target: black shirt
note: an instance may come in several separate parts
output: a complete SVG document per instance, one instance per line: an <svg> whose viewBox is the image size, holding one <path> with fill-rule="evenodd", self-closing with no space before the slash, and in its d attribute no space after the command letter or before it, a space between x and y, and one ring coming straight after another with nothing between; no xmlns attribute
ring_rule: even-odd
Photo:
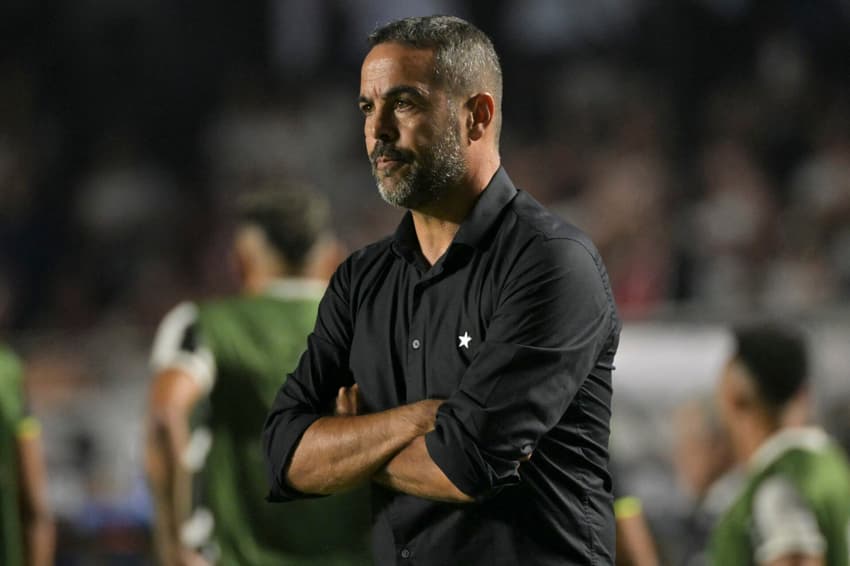
<svg viewBox="0 0 850 566"><path fill-rule="evenodd" d="M607 469L613 362L620 326L603 263L588 237L515 188L503 169L498 170L442 258L430 269L420 252L410 212L404 217L395 235L357 251L338 268L321 303L317 323L298 366L280 390L265 427L264 441L272 484L270 500L283 501L302 496L286 485L283 472L303 432L331 406L339 387L358 382L366 412L375 412L428 398L447 398L438 412L435 430L425 437L430 457L461 491L476 498L476 504L447 504L373 487L373 547L377 564L455 565L613 564L614 530L610 476Z"/></svg>

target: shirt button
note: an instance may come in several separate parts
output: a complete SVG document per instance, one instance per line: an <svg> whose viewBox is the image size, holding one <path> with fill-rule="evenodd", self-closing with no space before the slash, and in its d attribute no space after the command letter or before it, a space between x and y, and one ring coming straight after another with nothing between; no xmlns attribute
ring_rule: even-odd
<svg viewBox="0 0 850 566"><path fill-rule="evenodd" d="M401 557L406 559L410 557L411 553L408 548L404 548L400 553Z"/></svg>
<svg viewBox="0 0 850 566"><path fill-rule="evenodd" d="M412 339L411 345L413 349L417 350L421 347L421 343L420 340L416 339L414 339L413 341Z"/></svg>

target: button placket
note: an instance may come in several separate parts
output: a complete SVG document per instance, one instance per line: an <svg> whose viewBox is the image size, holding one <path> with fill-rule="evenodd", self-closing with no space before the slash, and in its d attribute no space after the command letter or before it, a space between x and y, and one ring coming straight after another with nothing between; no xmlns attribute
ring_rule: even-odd
<svg viewBox="0 0 850 566"><path fill-rule="evenodd" d="M427 282L421 281L415 285L411 297L409 339L410 350L407 357L406 378L408 389L408 400L413 401L423 399L425 395L423 370L425 350L425 321L427 317L426 301L423 296L427 289Z"/></svg>

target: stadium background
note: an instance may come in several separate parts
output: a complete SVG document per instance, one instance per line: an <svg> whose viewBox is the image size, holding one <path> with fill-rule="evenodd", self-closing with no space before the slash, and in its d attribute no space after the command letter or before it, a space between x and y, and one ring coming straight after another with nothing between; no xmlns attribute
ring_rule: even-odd
<svg viewBox="0 0 850 566"><path fill-rule="evenodd" d="M338 235L350 251L391 231L401 214L380 202L364 157L356 96L365 35L377 24L401 16L448 12L466 17L491 34L503 61L505 80L503 161L516 183L590 232L605 257L626 324L615 379L616 403L612 449L627 488L640 495L663 552L674 555L678 520L688 511L684 495L672 489L670 410L681 400L709 392L729 346L726 323L761 314L796 319L812 332L817 419L850 444L850 102L850 3L845 0L427 0L269 0L253 3L187 0L58 0L47 2L8 0L0 9L0 333L26 358L30 407L43 423L52 502L60 523L60 564L145 564L150 507L141 468L142 414L148 379L147 352L155 325L167 309L184 298L212 296L234 288L226 258L227 209L236 189L259 177L303 178L319 187L332 201Z"/></svg>

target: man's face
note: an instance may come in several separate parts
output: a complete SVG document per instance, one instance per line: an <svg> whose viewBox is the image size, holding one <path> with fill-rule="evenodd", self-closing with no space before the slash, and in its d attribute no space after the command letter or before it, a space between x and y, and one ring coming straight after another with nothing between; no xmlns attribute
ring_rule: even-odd
<svg viewBox="0 0 850 566"><path fill-rule="evenodd" d="M434 75L434 56L432 50L411 48L394 43L376 45L365 58L361 71L360 107L364 115L364 135L373 173L382 196L389 204L410 209L420 209L436 202L466 174L467 169L463 148L456 101L438 84Z"/></svg>
<svg viewBox="0 0 850 566"><path fill-rule="evenodd" d="M723 423L734 441L739 434L741 426L745 424L753 412L757 397L754 385L745 366L739 360L732 358L725 366L718 384L717 395L719 414Z"/></svg>

